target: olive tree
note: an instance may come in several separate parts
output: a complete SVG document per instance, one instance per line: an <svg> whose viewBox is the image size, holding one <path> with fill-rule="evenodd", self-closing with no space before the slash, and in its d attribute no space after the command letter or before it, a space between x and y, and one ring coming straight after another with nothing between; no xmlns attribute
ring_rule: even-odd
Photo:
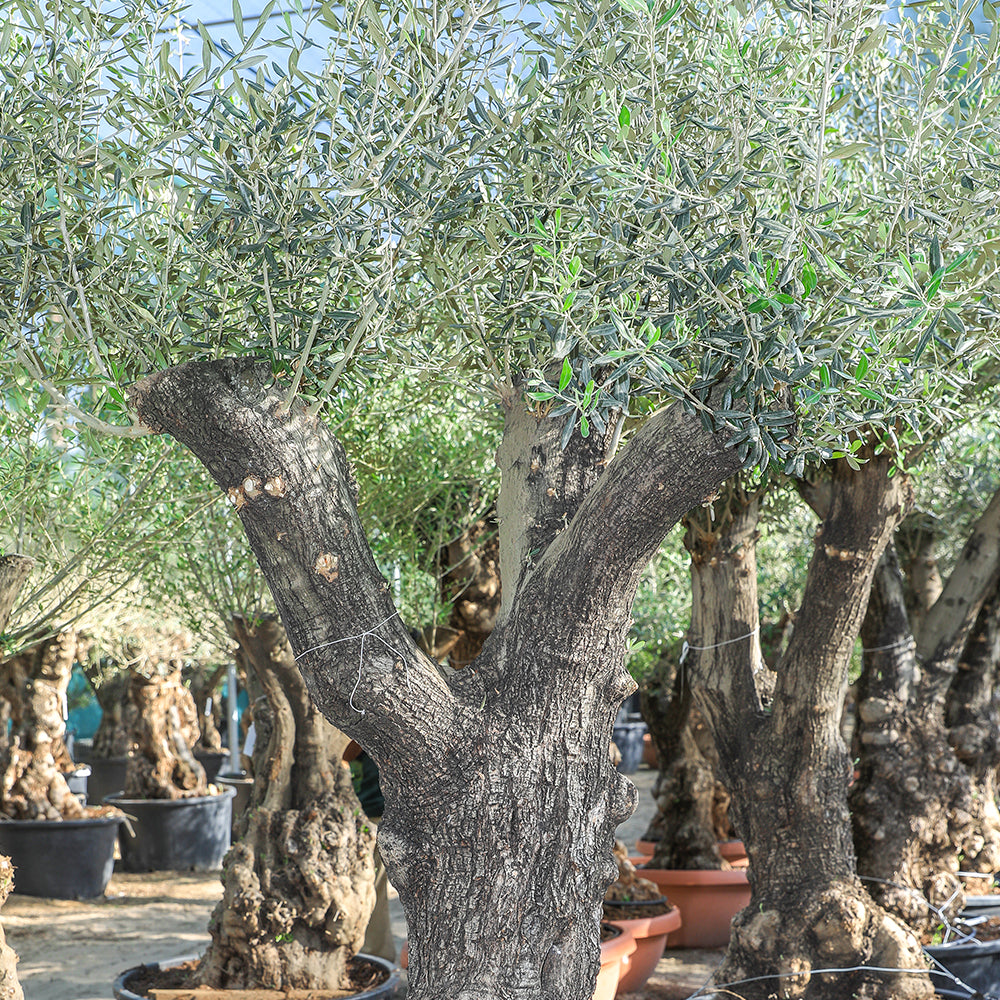
<svg viewBox="0 0 1000 1000"><path fill-rule="evenodd" d="M834 859L804 880L811 857L780 856L782 836L750 837L753 903L778 947L757 952L738 934L738 968L749 978L779 976L794 995L840 996L814 937L784 967L781 944L830 890L847 892L863 933L831 934L844 967L882 957L865 928L890 928L901 968L922 968L914 939L887 919L857 885L841 786L831 776L847 770L830 703L868 573L899 511L897 465L926 424L956 414L989 338L996 253L991 156L989 53L963 50L964 68L954 66L960 27L930 10L892 30L875 5L799 9L577 0L543 20L484 1L450 12L417 5L318 5L311 16L334 35L329 62L318 73L303 69L291 30L278 39L288 56L266 64L238 16L236 49L203 36L202 61L179 71L150 21L97 21L81 6L55 27L26 13L31 29L64 47L89 35L102 41L50 66L30 44L14 47L10 80L25 100L8 119L0 278L11 291L2 313L20 365L65 405L84 371L106 389L86 418L135 434L124 412L190 447L229 498L261 566L312 698L329 720L368 748L382 771L387 810L378 836L409 921L413 997L590 996L597 967L597 924L604 887L615 877L610 838L635 794L608 759L611 720L633 685L624 668L631 605L643 567L670 528L744 466L800 474L810 456L843 463L849 537L820 536L819 574L851 595L845 610L816 593L844 631L816 689L805 637L785 666L784 731L813 725L820 758L802 757L803 781L842 823L832 835ZM430 382L474 388L501 413L499 531L504 594L496 626L478 658L454 675L424 656L401 621L357 514L355 480L335 429L348 385L362 387L375 369L418 373ZM109 94L88 90L92 69L117 50ZM861 985L875 995L900 996L898 979L872 970ZM736 670L718 676L720 698L750 689ZM53 314L67 318L61 351L51 352ZM912 974L903 989L929 996L927 978ZM810 822L804 795L788 821Z"/></svg>

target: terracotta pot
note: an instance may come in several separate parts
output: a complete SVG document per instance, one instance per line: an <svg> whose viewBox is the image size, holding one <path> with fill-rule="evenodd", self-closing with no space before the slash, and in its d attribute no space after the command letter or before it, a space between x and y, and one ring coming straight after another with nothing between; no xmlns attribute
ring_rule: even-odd
<svg viewBox="0 0 1000 1000"><path fill-rule="evenodd" d="M728 870L670 870L641 868L639 874L659 886L665 895L681 910L682 926L676 933L671 935L667 946L682 948L709 948L726 946L729 940L731 920L736 913L749 904L750 894L746 866Z"/></svg>
<svg viewBox="0 0 1000 1000"><path fill-rule="evenodd" d="M747 854L744 843L741 840L736 839L718 842L718 849L723 859L731 863L747 859Z"/></svg>
<svg viewBox="0 0 1000 1000"><path fill-rule="evenodd" d="M658 769L658 757L655 745L650 734L647 732L643 738L643 745L642 762L652 769Z"/></svg>
<svg viewBox="0 0 1000 1000"><path fill-rule="evenodd" d="M597 978L594 1000L613 1000L618 989L620 978L628 971L630 958L636 951L636 941L627 930L615 925L620 934L601 943L601 968Z"/></svg>
<svg viewBox="0 0 1000 1000"><path fill-rule="evenodd" d="M679 907L673 906L661 916L631 919L616 919L607 921L629 932L635 941L637 950L627 959L628 965L623 967L618 986L618 992L634 992L640 990L652 974L665 949L669 934L678 930L683 923Z"/></svg>
<svg viewBox="0 0 1000 1000"><path fill-rule="evenodd" d="M636 853L639 855L644 855L650 858L654 854L658 841L642 839L638 839L636 842Z"/></svg>

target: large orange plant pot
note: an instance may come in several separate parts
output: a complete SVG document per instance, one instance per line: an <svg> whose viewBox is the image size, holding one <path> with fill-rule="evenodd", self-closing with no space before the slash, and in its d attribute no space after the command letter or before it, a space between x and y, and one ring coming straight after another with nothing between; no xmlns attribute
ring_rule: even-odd
<svg viewBox="0 0 1000 1000"><path fill-rule="evenodd" d="M640 869L641 876L655 883L669 900L680 909L682 924L678 931L670 935L668 946L682 948L706 948L727 946L729 940L731 920L738 911L750 903L750 889L745 866L728 870L686 870Z"/></svg>
<svg viewBox="0 0 1000 1000"><path fill-rule="evenodd" d="M628 931L635 941L636 951L627 958L627 966L623 966L617 992L635 992L641 989L652 974L665 949L669 934L677 931L682 926L682 917L679 907L673 905L666 913L655 917L615 920L607 921Z"/></svg>
<svg viewBox="0 0 1000 1000"><path fill-rule="evenodd" d="M630 959L636 950L636 942L629 931L615 924L622 933L601 943L601 965L593 1000L613 1000L618 989L621 976L628 970Z"/></svg>

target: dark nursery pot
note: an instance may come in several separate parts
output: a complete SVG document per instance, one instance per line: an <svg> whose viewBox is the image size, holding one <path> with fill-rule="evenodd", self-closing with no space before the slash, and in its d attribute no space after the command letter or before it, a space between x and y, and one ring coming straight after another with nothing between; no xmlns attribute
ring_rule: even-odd
<svg viewBox="0 0 1000 1000"><path fill-rule="evenodd" d="M232 837L235 841L237 827L239 820L249 803L253 791L254 779L247 776L244 771L239 774L221 773L215 778L218 784L235 788L236 792L232 808Z"/></svg>
<svg viewBox="0 0 1000 1000"><path fill-rule="evenodd" d="M91 899L103 895L113 870L114 849L122 817L104 816L90 819L53 821L41 820L13 820L0 823L0 854L9 855L15 867L14 890L16 894L59 899Z"/></svg>
<svg viewBox="0 0 1000 1000"><path fill-rule="evenodd" d="M987 997L1000 996L1000 939L991 941L933 945L924 946L924 952L969 987ZM940 994L942 990L958 991L957 996L970 995L962 993L961 988L949 977L937 970L936 964L930 974L932 983Z"/></svg>
<svg viewBox="0 0 1000 1000"><path fill-rule="evenodd" d="M648 731L645 722L625 722L615 724L613 728L613 739L621 754L622 759L617 769L620 773L627 774L636 773L642 761L643 749L643 735Z"/></svg>
<svg viewBox="0 0 1000 1000"><path fill-rule="evenodd" d="M960 916L965 919L983 916L991 916L1000 915L1000 893L991 895L971 895L966 897L966 904Z"/></svg>
<svg viewBox="0 0 1000 1000"><path fill-rule="evenodd" d="M125 778L129 756L108 758L93 758L88 761L91 771L87 784L87 791L89 800L95 803L101 802L108 796L123 791L125 784Z"/></svg>
<svg viewBox="0 0 1000 1000"><path fill-rule="evenodd" d="M211 751L195 751L194 755L196 760L200 763L205 771L207 782L214 782L221 769L229 760L229 754L225 752Z"/></svg>
<svg viewBox="0 0 1000 1000"><path fill-rule="evenodd" d="M121 870L129 872L139 872L163 870L218 870L231 841L231 814L235 789L227 786L221 789L220 794L178 799L125 799L120 792L106 797L105 802L118 807L131 818L134 837L125 832L120 838Z"/></svg>
<svg viewBox="0 0 1000 1000"><path fill-rule="evenodd" d="M83 795L85 799L88 793L88 780L92 772L90 765L85 764L77 766L76 770L63 774L71 793L75 795Z"/></svg>
<svg viewBox="0 0 1000 1000"><path fill-rule="evenodd" d="M357 957L383 969L388 973L388 977L383 983L364 991L351 995L350 1000L389 1000L406 996L400 968L393 963L379 957L360 953ZM114 1000L147 1000L144 996L129 989L129 982L149 970L169 969L200 957L195 954L134 967L127 970L118 976L113 985ZM235 996L240 995L240 991L233 991Z"/></svg>

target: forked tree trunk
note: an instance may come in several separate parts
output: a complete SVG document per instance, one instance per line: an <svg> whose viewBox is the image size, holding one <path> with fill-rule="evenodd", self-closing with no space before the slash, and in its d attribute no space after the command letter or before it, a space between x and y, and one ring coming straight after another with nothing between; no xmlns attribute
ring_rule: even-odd
<svg viewBox="0 0 1000 1000"><path fill-rule="evenodd" d="M271 588L311 695L329 719L368 750L380 768L386 806L378 841L407 916L410 947L410 1000L493 1000L498 997L584 1000L592 996L599 963L599 924L605 888L618 874L610 852L615 828L634 806L634 788L612 766L609 752L612 723L621 700L635 687L623 666L630 611L641 570L675 521L737 469L737 452L676 406L652 416L612 461L612 435L575 433L561 450L562 422L528 412L519 398L505 400L506 426L499 457L504 481L498 506L504 596L500 619L479 657L466 669L447 676L416 645L394 609L388 587L375 566L358 518L352 476L342 448L323 424L295 402L289 408L266 367L228 361L184 365L149 377L131 390L142 422L172 434L192 449L231 498Z"/></svg>
<svg viewBox="0 0 1000 1000"><path fill-rule="evenodd" d="M653 794L658 808L645 836L657 843L649 867L660 869L718 869L725 866L717 842L728 834L728 793L716 778L717 756L711 735L692 701L692 691L683 666L668 659L658 664L658 682L642 687L642 707L657 753L659 772ZM719 829L724 815L726 830Z"/></svg>
<svg viewBox="0 0 1000 1000"><path fill-rule="evenodd" d="M997 771L1000 766L1000 634L1000 590L995 588L983 605L968 640L946 700L945 717L949 741L967 772L971 783L973 821L976 831L967 847L963 867L977 872L994 873L1000 870L1000 813L997 806Z"/></svg>
<svg viewBox="0 0 1000 1000"><path fill-rule="evenodd" d="M131 670L128 682L128 697L134 707L134 727L131 731L136 753L128 760L123 798L150 799L174 799L209 795L209 788L204 768L194 756L194 748L200 736L196 707L190 692L181 682L181 662L174 660L163 662L160 666L164 673L147 676Z"/></svg>
<svg viewBox="0 0 1000 1000"><path fill-rule="evenodd" d="M756 548L757 500L733 489L712 521L700 510L690 524L686 542L692 555L693 598L690 678L696 697L712 727L736 823L748 851L751 903L734 918L728 953L715 981L733 984L738 995L749 1000L773 997L839 1000L850 996L896 1000L933 996L915 936L875 904L857 877L846 798L851 765L838 728L849 661L876 562L908 502L908 487L900 477L888 478L889 459L875 455L857 472L844 463L834 464L829 512L817 537L795 630L772 676L763 661L758 640ZM913 970L913 974L882 974L885 969Z"/></svg>
<svg viewBox="0 0 1000 1000"><path fill-rule="evenodd" d="M281 624L272 617L252 623L238 618L231 623L231 632L264 692L255 709L254 784L251 801L241 817L237 842L227 855L223 875L224 893L209 922L212 941L195 979L216 988L347 988L346 967L361 946L374 903L374 832L368 825L354 793L349 770L339 765L349 739L329 724L312 704Z"/></svg>
<svg viewBox="0 0 1000 1000"><path fill-rule="evenodd" d="M0 811L14 819L76 819L84 816L84 808L70 791L64 774L75 768L66 746L63 712L77 648L77 634L73 631L65 631L23 651L3 666L3 671L9 686L18 678L22 686L17 695L10 743L0 760L3 778L0 788Z"/></svg>
<svg viewBox="0 0 1000 1000"><path fill-rule="evenodd" d="M963 889L955 873L980 851L981 838L970 779L950 744L944 718L944 702L972 627L1000 569L1000 492L980 518L937 600L925 613L920 631L915 636L907 613L905 592L894 549L887 550L878 568L861 637L866 651L859 686L860 775L850 794L860 873L872 880L872 892L913 927L926 929L939 922L938 908L945 904L960 909Z"/></svg>

